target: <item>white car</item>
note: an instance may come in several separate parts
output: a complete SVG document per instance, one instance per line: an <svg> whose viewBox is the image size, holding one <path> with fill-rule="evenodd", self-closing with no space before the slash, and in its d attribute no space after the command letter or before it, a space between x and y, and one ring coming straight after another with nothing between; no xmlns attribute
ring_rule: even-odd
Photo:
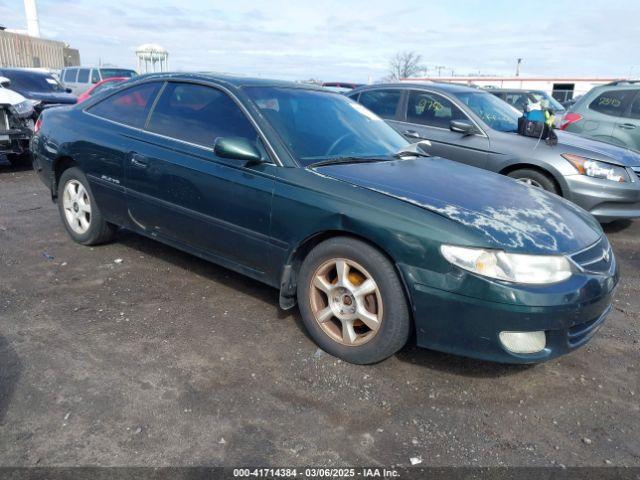
<svg viewBox="0 0 640 480"><path fill-rule="evenodd" d="M22 155L28 150L30 137L33 135L34 125L34 119L36 114L34 109L39 102L27 99L20 94L8 88L10 84L10 80L5 77L0 77L0 164L9 162L13 163L20 159Z"/></svg>

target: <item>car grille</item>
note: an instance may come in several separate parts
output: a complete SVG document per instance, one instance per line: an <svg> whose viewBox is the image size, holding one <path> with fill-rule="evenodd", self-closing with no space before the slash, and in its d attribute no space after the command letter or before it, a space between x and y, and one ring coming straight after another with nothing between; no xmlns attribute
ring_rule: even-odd
<svg viewBox="0 0 640 480"><path fill-rule="evenodd" d="M611 304L602 315L590 321L576 325L575 325L568 330L567 339L569 346L573 348L577 347L587 342L598 330L602 325L611 309Z"/></svg>
<svg viewBox="0 0 640 480"><path fill-rule="evenodd" d="M593 245L571 256L572 260L585 271L593 273L609 273L611 270L614 263L614 254L607 238L603 235L600 240Z"/></svg>
<svg viewBox="0 0 640 480"><path fill-rule="evenodd" d="M633 170L640 179L640 167L634 167Z"/></svg>

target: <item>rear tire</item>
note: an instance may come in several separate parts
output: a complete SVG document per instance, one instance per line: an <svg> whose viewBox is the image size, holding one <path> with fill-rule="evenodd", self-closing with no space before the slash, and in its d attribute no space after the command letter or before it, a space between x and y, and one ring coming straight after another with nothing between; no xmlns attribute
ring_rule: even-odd
<svg viewBox="0 0 640 480"><path fill-rule="evenodd" d="M85 245L95 245L111 241L117 228L113 225L105 221L95 201L87 179L83 172L78 167L72 167L62 173L58 186L58 202L59 212L63 223L68 233L75 242Z"/></svg>
<svg viewBox="0 0 640 480"><path fill-rule="evenodd" d="M509 173L508 176L531 186L539 188L555 194L560 195L560 191L551 177L539 171L531 169L519 169Z"/></svg>
<svg viewBox="0 0 640 480"><path fill-rule="evenodd" d="M346 237L336 237L323 242L315 247L305 259L299 273L297 289L298 304L303 321L309 333L320 347L327 352L348 362L358 364L369 364L379 362L394 354L406 344L411 330L411 317L403 286L394 266L380 251L361 241Z"/></svg>

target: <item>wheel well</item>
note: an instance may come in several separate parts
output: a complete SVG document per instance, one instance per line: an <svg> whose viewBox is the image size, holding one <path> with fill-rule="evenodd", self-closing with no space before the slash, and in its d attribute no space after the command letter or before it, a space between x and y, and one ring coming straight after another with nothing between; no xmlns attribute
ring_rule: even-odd
<svg viewBox="0 0 640 480"><path fill-rule="evenodd" d="M347 237L361 241L376 249L384 255L394 266L404 288L407 301L409 301L409 293L401 273L397 268L396 263L392 257L382 248L378 245L365 237L347 231L335 230L329 230L323 232L317 233L301 242L291 255L289 261L283 270L281 278L280 291L280 305L284 310L291 308L295 305L298 272L305 258L314 247L326 240L338 237Z"/></svg>
<svg viewBox="0 0 640 480"><path fill-rule="evenodd" d="M564 197L563 191L561 186L554 176L547 170L536 165L523 163L518 164L510 165L501 170L499 173L503 175L507 175L514 171L524 169L533 170L538 172L544 175L551 180L554 184L558 192Z"/></svg>
<svg viewBox="0 0 640 480"><path fill-rule="evenodd" d="M63 172L68 169L78 165L71 157L64 156L56 159L54 163L54 183L52 186L52 194L55 199L57 196L58 184Z"/></svg>

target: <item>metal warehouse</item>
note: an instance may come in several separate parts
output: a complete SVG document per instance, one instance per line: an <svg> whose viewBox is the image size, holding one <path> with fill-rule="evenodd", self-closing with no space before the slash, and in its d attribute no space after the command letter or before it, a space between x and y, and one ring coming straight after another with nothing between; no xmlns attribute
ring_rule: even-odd
<svg viewBox="0 0 640 480"><path fill-rule="evenodd" d="M44 68L53 69L61 69L67 66L73 66L80 65L80 55L77 49L70 48L64 42L44 39L4 30L0 28L0 67Z"/></svg>

